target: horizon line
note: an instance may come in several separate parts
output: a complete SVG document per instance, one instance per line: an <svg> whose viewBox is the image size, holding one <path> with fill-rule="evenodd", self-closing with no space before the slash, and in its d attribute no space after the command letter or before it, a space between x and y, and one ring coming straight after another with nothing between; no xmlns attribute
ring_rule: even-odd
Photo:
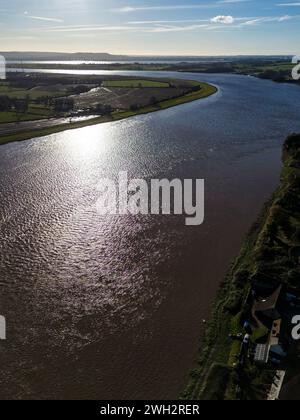
<svg viewBox="0 0 300 420"><path fill-rule="evenodd" d="M5 54L9 53L20 54L32 53L37 54L66 54L73 55L77 54L106 55L116 56L131 57L191 57L195 58L200 57L236 57L259 56L292 56L296 54L292 53L249 53L241 54L237 53L215 54L197 54L193 53L189 54L180 54L182 53L174 54L166 54L158 53L160 54L152 53L147 54L131 53L113 53L103 52L81 51L60 51L22 50L1 50L0 52Z"/></svg>

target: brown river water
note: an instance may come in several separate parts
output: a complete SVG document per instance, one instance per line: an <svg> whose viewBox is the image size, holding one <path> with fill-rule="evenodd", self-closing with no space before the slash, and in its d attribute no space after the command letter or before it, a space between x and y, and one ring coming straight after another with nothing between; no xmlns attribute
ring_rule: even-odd
<svg viewBox="0 0 300 420"><path fill-rule="evenodd" d="M300 131L299 107L300 103L300 88L242 76L225 75L177 75L170 72L170 76L210 81L219 87L219 93L210 98L156 113L125 120L61 133L43 138L0 146L0 314L7 318L7 340L0 342L1 371L0 398L9 399L159 399L176 398L183 389L199 347L204 319L208 319L211 303L231 261L239 251L243 239L266 201L278 184L282 142L291 131ZM97 186L101 178L115 178L120 171L128 171L131 178L204 178L206 183L206 222L200 227L186 227L182 216L101 216L96 212Z"/></svg>

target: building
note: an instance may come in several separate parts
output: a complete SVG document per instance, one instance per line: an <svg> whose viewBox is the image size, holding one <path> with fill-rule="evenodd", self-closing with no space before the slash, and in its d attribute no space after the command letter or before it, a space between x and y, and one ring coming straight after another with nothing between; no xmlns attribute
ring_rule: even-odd
<svg viewBox="0 0 300 420"><path fill-rule="evenodd" d="M269 358L270 346L266 344L258 344L256 347L254 358L254 360L256 363L263 364L267 364L269 360Z"/></svg>
<svg viewBox="0 0 300 420"><path fill-rule="evenodd" d="M281 295L282 289L282 284L268 297L264 298L258 298L255 302L252 308L252 315L254 319L257 323L259 328L262 327L267 327L270 331L275 321L281 320L281 315L279 309L279 300Z"/></svg>

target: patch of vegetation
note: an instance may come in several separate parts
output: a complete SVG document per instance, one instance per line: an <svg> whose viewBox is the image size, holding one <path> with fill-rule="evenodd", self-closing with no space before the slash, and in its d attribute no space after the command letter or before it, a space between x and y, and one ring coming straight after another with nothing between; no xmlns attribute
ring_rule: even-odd
<svg viewBox="0 0 300 420"><path fill-rule="evenodd" d="M253 333L251 337L252 342L255 343L260 342L258 341L265 337L269 332L267 328L263 326L260 328L256 329Z"/></svg>
<svg viewBox="0 0 300 420"><path fill-rule="evenodd" d="M230 375L230 369L226 365L218 364L213 364L210 370L209 375L207 381L207 386L206 386L201 399L208 400L223 400L225 396L226 386L228 382Z"/></svg>

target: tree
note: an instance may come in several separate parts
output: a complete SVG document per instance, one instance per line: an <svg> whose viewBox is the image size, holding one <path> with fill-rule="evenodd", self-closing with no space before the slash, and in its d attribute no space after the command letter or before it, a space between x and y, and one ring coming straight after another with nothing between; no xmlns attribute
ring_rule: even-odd
<svg viewBox="0 0 300 420"><path fill-rule="evenodd" d="M61 113L62 112L67 112L73 110L75 106L75 102L73 98L58 98L54 100L54 108L55 112Z"/></svg>
<svg viewBox="0 0 300 420"><path fill-rule="evenodd" d="M29 101L29 97L27 94L26 98L22 99L16 99L14 102L14 106L16 114L17 120L19 120L21 114L25 114L27 113L29 108L29 104L30 100Z"/></svg>
<svg viewBox="0 0 300 420"><path fill-rule="evenodd" d="M192 89L193 92L198 92L198 91L202 90L202 89L200 85L195 85L197 86L193 86Z"/></svg>
<svg viewBox="0 0 300 420"><path fill-rule="evenodd" d="M13 105L13 104L9 97L7 96L0 96L0 112L10 111Z"/></svg>
<svg viewBox="0 0 300 420"><path fill-rule="evenodd" d="M104 105L100 103L96 105L95 111L100 114L103 115L107 115L111 114L113 110L111 106L112 105Z"/></svg>
<svg viewBox="0 0 300 420"><path fill-rule="evenodd" d="M132 104L130 107L131 111L137 111L139 109L139 105L137 104Z"/></svg>
<svg viewBox="0 0 300 420"><path fill-rule="evenodd" d="M71 87L68 93L71 95L77 95L88 92L90 91L90 87L89 87L85 85L76 85L78 86Z"/></svg>
<svg viewBox="0 0 300 420"><path fill-rule="evenodd" d="M152 97L151 97L150 101L150 105L154 105L158 102L156 97L154 96Z"/></svg>

